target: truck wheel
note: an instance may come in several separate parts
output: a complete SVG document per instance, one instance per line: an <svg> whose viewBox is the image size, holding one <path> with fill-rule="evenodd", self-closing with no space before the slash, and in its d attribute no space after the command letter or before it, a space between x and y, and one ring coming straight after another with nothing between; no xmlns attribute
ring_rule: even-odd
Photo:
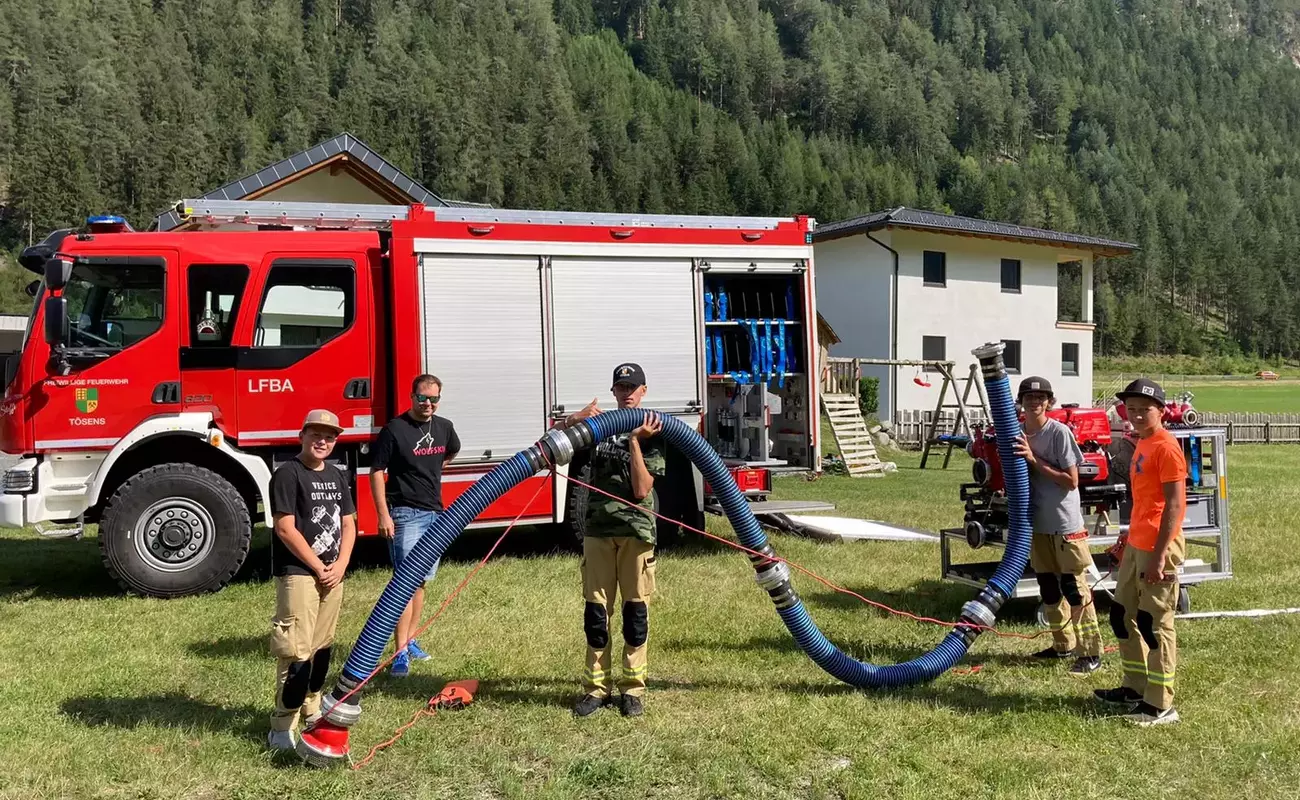
<svg viewBox="0 0 1300 800"><path fill-rule="evenodd" d="M127 591L140 595L168 598L217 591L232 579L244 562L250 546L251 526L246 503L232 484L214 471L188 464L171 463L150 467L131 477L113 494L102 518L99 533L102 560L109 571Z"/></svg>

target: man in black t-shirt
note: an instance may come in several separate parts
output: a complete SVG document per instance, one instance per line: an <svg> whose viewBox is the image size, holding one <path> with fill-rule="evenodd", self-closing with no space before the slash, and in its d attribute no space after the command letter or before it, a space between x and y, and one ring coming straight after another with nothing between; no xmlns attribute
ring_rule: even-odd
<svg viewBox="0 0 1300 800"><path fill-rule="evenodd" d="M370 484L377 515L379 534L390 539L390 554L396 570L420 539L432 526L442 510L441 481L442 468L456 456L461 446L452 422L434 413L440 400L442 385L438 377L423 373L413 380L411 394L412 406L408 411L390 421L380 433L372 450ZM391 665L391 674L400 677L408 676L410 659L425 660L429 657L410 636L423 614L424 584L417 589L396 627L395 644L398 652ZM438 565L435 561L424 578L426 582L434 578Z"/></svg>
<svg viewBox="0 0 1300 800"><path fill-rule="evenodd" d="M320 408L307 414L300 435L301 453L275 470L271 483L271 503L274 527L272 562L277 597L271 635L271 652L277 659L276 701L267 746L279 750L294 749L294 725L300 718L308 726L318 718L322 689L327 675L343 592L342 583L355 540L355 508L348 481L341 471L325 461L333 451L337 437L343 430L336 415Z"/></svg>

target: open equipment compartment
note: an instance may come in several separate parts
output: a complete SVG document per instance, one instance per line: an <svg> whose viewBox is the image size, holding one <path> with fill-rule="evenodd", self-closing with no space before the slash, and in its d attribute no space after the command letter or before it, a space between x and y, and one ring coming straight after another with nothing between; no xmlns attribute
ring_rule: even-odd
<svg viewBox="0 0 1300 800"><path fill-rule="evenodd" d="M702 285L706 335L707 407L704 435L728 465L740 469L737 478L746 481L744 469L811 469L816 466L810 433L812 395L810 391L806 267L799 261L763 264L711 265L703 273ZM742 491L759 491L762 486L741 484ZM752 484L765 479L754 477Z"/></svg>

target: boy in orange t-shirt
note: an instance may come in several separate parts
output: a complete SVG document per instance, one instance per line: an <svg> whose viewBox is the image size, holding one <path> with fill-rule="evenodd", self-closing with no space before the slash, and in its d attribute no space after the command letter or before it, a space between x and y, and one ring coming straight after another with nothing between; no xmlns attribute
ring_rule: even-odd
<svg viewBox="0 0 1300 800"><path fill-rule="evenodd" d="M1178 573L1186 552L1181 527L1185 512L1186 463L1178 440L1161 425L1166 396L1158 383L1140 378L1117 394L1139 439L1131 461L1129 489L1133 504L1109 620L1118 639L1124 675L1120 688L1094 691L1095 696L1105 702L1133 707L1126 719L1142 726L1175 723L1179 718L1173 704L1177 648L1174 624L1175 605L1179 590Z"/></svg>

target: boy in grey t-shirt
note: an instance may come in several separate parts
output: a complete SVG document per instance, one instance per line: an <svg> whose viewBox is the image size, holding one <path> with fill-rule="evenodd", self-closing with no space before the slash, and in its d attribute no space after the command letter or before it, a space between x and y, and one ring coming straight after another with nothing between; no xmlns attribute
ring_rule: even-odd
<svg viewBox="0 0 1300 800"><path fill-rule="evenodd" d="M1076 657L1069 674L1082 677L1100 669L1101 643L1100 632L1086 572L1092 561L1078 490L1078 468L1083 455L1069 427L1046 416L1055 399L1049 381L1037 376L1024 379L1019 387L1018 400L1024 410L1024 430L1016 444L1016 452L1026 459L1030 477L1032 524L1031 566L1036 576L1053 638L1053 646L1033 654L1040 659Z"/></svg>

